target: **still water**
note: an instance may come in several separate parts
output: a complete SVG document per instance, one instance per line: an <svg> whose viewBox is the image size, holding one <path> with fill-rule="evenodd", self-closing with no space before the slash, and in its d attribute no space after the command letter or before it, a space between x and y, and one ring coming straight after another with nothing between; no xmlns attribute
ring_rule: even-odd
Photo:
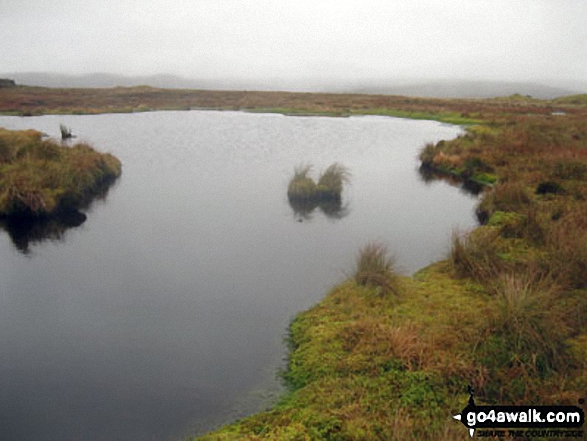
<svg viewBox="0 0 587 441"><path fill-rule="evenodd" d="M424 183L417 172L417 154L423 143L456 137L461 128L433 122L379 117L326 118L208 111L193 111L85 116L0 117L0 126L12 129L34 128L56 137L61 123L70 126L79 139L116 155L123 162L123 175L105 196L88 207L86 221L77 226L24 235L0 228L0 440L177 440L266 407L282 390L275 372L284 365L285 348L283 341L291 317L319 301L329 289L352 272L356 251L371 240L387 243L404 273L410 273L446 255L452 229L473 227L475 198L443 182ZM343 195L343 208L297 213L289 204L285 193L295 165L313 163L315 175L335 161L349 167L352 178Z"/></svg>

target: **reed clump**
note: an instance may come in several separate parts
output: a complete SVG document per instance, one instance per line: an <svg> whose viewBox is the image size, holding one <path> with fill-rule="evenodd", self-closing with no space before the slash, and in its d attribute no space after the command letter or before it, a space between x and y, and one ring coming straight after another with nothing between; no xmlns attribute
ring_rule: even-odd
<svg viewBox="0 0 587 441"><path fill-rule="evenodd" d="M462 234L454 232L452 238L452 244L449 260L453 269L458 277L469 277L481 283L490 282L501 272L505 265L504 261L501 257L501 253L499 241L499 230L492 228L480 228L467 234Z"/></svg>
<svg viewBox="0 0 587 441"><path fill-rule="evenodd" d="M485 331L488 337L481 342L478 351L479 359L489 371L490 381L486 382L485 395L495 400L513 402L543 399L549 379L572 377L578 373L575 368L577 361L569 350L568 339L574 332L568 320L567 301L562 288L554 280L551 275L538 268L530 266L523 271L511 271L500 274L494 282L494 299L495 305L486 322Z"/></svg>
<svg viewBox="0 0 587 441"><path fill-rule="evenodd" d="M348 169L340 164L334 163L327 168L320 176L317 185L317 192L320 199L340 199L343 188L343 184L349 181L350 177Z"/></svg>
<svg viewBox="0 0 587 441"><path fill-rule="evenodd" d="M294 175L289 184L287 193L289 201L311 201L317 203L323 201L340 201L342 194L344 184L349 182L350 174L347 168L338 163L334 163L327 168L320 176L317 183L309 176L312 166L307 164L297 166L294 171Z"/></svg>
<svg viewBox="0 0 587 441"><path fill-rule="evenodd" d="M80 143L70 147L61 146L53 141L44 139L41 133L34 131L21 131L17 132L0 129L0 217L20 216L25 217L49 217L62 212L77 210L121 174L121 162L111 154L97 152L88 144Z"/></svg>
<svg viewBox="0 0 587 441"><path fill-rule="evenodd" d="M565 366L564 341L568 330L564 322L564 316L556 305L560 300L560 290L549 277L536 270L528 269L527 271L500 275L496 283L496 288L499 311L495 321L495 331L502 335L513 355L512 359L519 363L525 363L539 370L552 369Z"/></svg>
<svg viewBox="0 0 587 441"><path fill-rule="evenodd" d="M289 184L288 189L288 199L293 200L308 201L314 199L316 194L316 182L310 177L308 175L311 170L312 166L308 164L297 166L294 171L294 175Z"/></svg>

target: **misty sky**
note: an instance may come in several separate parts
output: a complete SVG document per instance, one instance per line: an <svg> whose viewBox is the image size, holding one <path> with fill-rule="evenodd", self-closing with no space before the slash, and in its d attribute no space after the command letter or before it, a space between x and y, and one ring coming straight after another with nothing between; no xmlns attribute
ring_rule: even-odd
<svg viewBox="0 0 587 441"><path fill-rule="evenodd" d="M103 72L129 75L174 74L190 78L291 79L315 78L328 79L380 79L384 78L506 80L521 81L549 79L587 81L587 0L404 0L400 1L302 0L89 0L0 0L0 72L47 71L76 74Z"/></svg>

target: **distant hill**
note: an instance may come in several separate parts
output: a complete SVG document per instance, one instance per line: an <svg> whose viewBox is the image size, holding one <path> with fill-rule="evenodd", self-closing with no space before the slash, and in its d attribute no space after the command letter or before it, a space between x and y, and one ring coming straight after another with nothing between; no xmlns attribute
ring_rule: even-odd
<svg viewBox="0 0 587 441"><path fill-rule="evenodd" d="M507 96L515 94L526 95L542 99L550 99L563 96L572 95L585 91L585 89L579 90L552 86L534 83L516 82L462 81L437 81L397 86L373 86L356 89L357 93L393 94L410 96L448 98L485 98Z"/></svg>
<svg viewBox="0 0 587 441"><path fill-rule="evenodd" d="M20 73L0 74L0 77L14 79L18 85L23 85L62 88L96 88L121 86L126 87L142 85L148 85L153 87L170 88L196 88L207 89L213 87L214 83L211 81L200 80L202 81L190 80L178 76L165 74L148 76L127 76L105 73L96 73L80 75L73 75L45 72L22 72Z"/></svg>
<svg viewBox="0 0 587 441"><path fill-rule="evenodd" d="M587 92L587 83L577 83L543 84L531 82L475 81L454 81L446 80L422 81L377 79L372 81L356 80L318 80L314 79L298 80L273 79L269 80L191 79L169 74L145 76L127 76L104 73L97 73L81 75L35 72L26 72L22 73L0 73L0 78L14 79L17 84L35 86L75 88L88 87L106 87L148 85L153 87L170 88L221 90L273 90L303 92L359 93L448 98L480 98L506 96L515 94L528 95L537 98L548 99Z"/></svg>

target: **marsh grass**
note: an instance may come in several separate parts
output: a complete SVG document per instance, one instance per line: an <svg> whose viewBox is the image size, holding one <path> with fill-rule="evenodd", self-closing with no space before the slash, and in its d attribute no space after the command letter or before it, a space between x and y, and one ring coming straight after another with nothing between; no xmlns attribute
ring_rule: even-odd
<svg viewBox="0 0 587 441"><path fill-rule="evenodd" d="M454 231L452 238L452 245L449 258L451 265L457 276L462 277L469 277L483 284L490 282L499 274L506 264L500 256L499 237L499 230L495 228L486 227L480 228L469 233L464 234Z"/></svg>
<svg viewBox="0 0 587 441"><path fill-rule="evenodd" d="M379 287L381 295L399 294L400 290L399 279L395 269L395 259L390 255L386 246L378 243L369 243L362 248L358 254L356 260L356 269L354 274L354 278L357 284L365 286L370 286Z"/></svg>
<svg viewBox="0 0 587 441"><path fill-rule="evenodd" d="M327 168L320 176L317 185L317 197L321 199L340 200L343 189L343 184L348 183L350 179L350 174L347 168L338 163L334 163Z"/></svg>
<svg viewBox="0 0 587 441"><path fill-rule="evenodd" d="M294 176L290 181L288 187L288 197L290 200L309 201L316 199L316 183L312 178L308 176L312 168L312 166L308 164L297 165L294 171Z"/></svg>
<svg viewBox="0 0 587 441"><path fill-rule="evenodd" d="M478 211L485 213L489 217L496 211L510 212L523 210L526 207L533 203L532 193L522 182L516 181L506 181L488 191L487 191L479 205Z"/></svg>
<svg viewBox="0 0 587 441"><path fill-rule="evenodd" d="M495 307L487 322L487 331L491 337L484 341L480 347L480 355L484 363L490 370L492 379L488 384L489 395L504 400L536 399L540 392L538 379L546 379L556 375L572 375L574 363L566 342L571 332L565 312L563 290L554 281L551 275L538 268L527 267L523 272L505 272L499 275L494 282Z"/></svg>
<svg viewBox="0 0 587 441"><path fill-rule="evenodd" d="M289 201L311 201L317 204L323 201L340 201L343 188L343 184L349 182L350 175L347 168L335 162L325 170L320 176L317 184L309 175L312 165L304 164L297 166L294 170L294 175L289 183L287 193Z"/></svg>
<svg viewBox="0 0 587 441"><path fill-rule="evenodd" d="M546 239L546 248L549 257L547 263L549 267L562 283L570 286L574 288L587 288L587 205L583 204L567 213L560 219L550 225Z"/></svg>

